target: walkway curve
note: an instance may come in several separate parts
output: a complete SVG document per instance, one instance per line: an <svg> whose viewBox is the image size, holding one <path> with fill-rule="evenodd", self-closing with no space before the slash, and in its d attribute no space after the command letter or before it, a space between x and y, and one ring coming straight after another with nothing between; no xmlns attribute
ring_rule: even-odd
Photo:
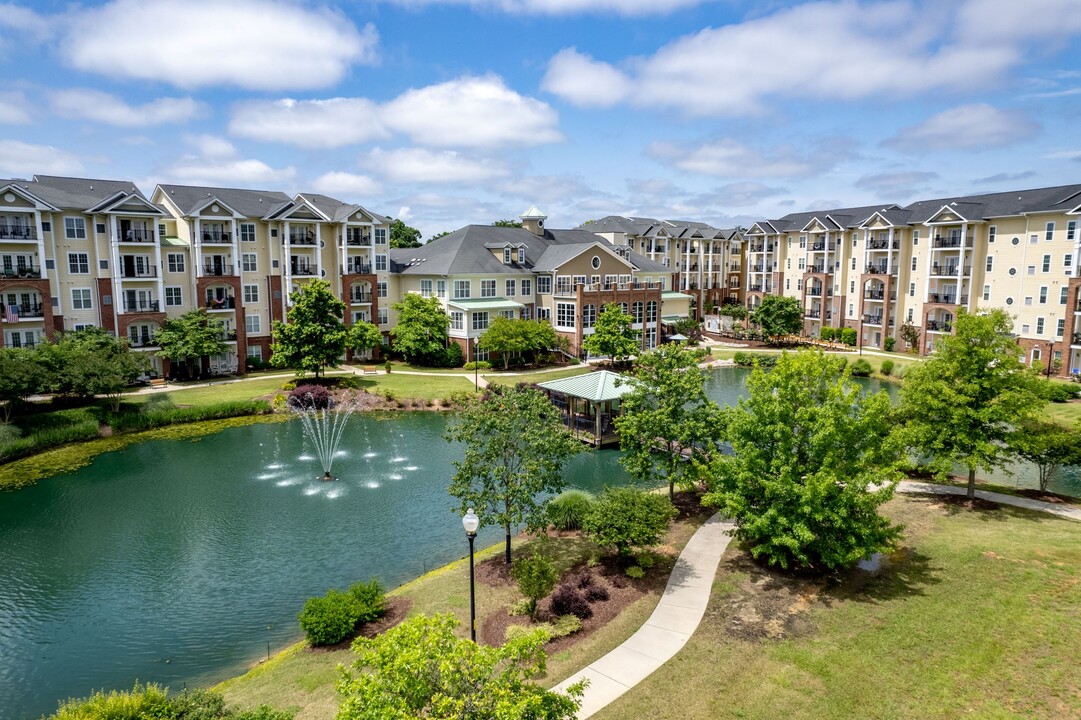
<svg viewBox="0 0 1081 720"><path fill-rule="evenodd" d="M591 716L624 694L659 668L682 649L700 623L709 601L719 560L729 544L734 524L723 520L718 514L711 517L691 538L677 560L660 602L644 625L621 645L557 685L554 690L564 692L568 686L583 679L589 680L577 717L582 720ZM1006 505L1052 514L1065 519L1081 521L1081 506L1057 504L977 489L978 498ZM897 487L897 492L911 494L966 495L965 487L902 480Z"/></svg>

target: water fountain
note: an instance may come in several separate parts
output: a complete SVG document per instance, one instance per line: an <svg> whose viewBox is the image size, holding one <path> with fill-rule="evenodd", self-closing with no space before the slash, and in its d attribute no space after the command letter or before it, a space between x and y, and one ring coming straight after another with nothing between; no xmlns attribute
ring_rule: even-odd
<svg viewBox="0 0 1081 720"><path fill-rule="evenodd" d="M293 411L300 419L304 434L311 443L324 472L322 480L329 481L334 479L331 472L333 462L349 419L356 408L349 402L331 402L330 407L319 409L312 405L293 407Z"/></svg>

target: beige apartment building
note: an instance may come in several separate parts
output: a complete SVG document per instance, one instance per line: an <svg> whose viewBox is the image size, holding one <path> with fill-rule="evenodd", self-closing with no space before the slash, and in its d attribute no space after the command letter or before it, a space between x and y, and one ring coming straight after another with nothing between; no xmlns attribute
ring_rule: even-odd
<svg viewBox="0 0 1081 720"><path fill-rule="evenodd" d="M949 332L958 309L1004 308L1015 317L1014 331L1027 362L1065 376L1081 370L1081 264L1081 237L1077 228L1081 207L1081 185L918 201L906 206L886 205L805 212L755 223L747 233L747 306L754 308L766 293L799 298L804 308L804 334L817 337L822 327L853 327L864 345L881 348L888 337L904 350L899 328L906 322L921 329L917 350L923 355L933 350L936 339Z"/></svg>

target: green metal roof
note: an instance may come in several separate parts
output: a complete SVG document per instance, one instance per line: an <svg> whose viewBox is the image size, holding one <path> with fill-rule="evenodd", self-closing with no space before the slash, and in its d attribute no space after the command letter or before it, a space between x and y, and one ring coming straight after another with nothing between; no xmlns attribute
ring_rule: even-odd
<svg viewBox="0 0 1081 720"><path fill-rule="evenodd" d="M539 387L555 392L596 402L619 399L633 390L633 379L622 375L603 370L577 376L538 383Z"/></svg>
<svg viewBox="0 0 1081 720"><path fill-rule="evenodd" d="M176 247L188 247L189 245L188 241L182 239L174 236L163 236L161 240L162 245Z"/></svg>
<svg viewBox="0 0 1081 720"><path fill-rule="evenodd" d="M688 318L689 317L688 313L683 315L667 315L661 316L661 321L668 324L675 323Z"/></svg>
<svg viewBox="0 0 1081 720"><path fill-rule="evenodd" d="M516 301L500 297L493 298L459 299L449 301L448 305L464 310L473 311L508 309L519 309L524 307L524 305Z"/></svg>
<svg viewBox="0 0 1081 720"><path fill-rule="evenodd" d="M671 291L667 292L662 292L662 300L670 300L689 299L693 299L693 296L678 292Z"/></svg>

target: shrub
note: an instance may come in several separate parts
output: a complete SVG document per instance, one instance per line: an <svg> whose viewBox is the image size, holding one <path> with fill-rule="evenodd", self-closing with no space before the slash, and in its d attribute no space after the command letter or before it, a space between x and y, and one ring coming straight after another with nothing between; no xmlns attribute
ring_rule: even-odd
<svg viewBox="0 0 1081 720"><path fill-rule="evenodd" d="M531 612L530 608L531 602L529 598L524 598L512 603L508 608L508 615L514 617L529 614Z"/></svg>
<svg viewBox="0 0 1081 720"><path fill-rule="evenodd" d="M536 619L537 603L540 599L548 595L555 586L558 579L558 574L553 564L545 557L537 552L513 562L510 575L516 580L519 591L530 600L529 611L532 618Z"/></svg>
<svg viewBox="0 0 1081 720"><path fill-rule="evenodd" d="M580 618L572 614L559 616L555 622L551 624L551 637L556 638L565 637L581 630L582 628L582 622Z"/></svg>
<svg viewBox="0 0 1081 720"><path fill-rule="evenodd" d="M580 577L577 583L577 587L580 589L584 589L589 587L594 584L594 579L593 575L587 573Z"/></svg>
<svg viewBox="0 0 1081 720"><path fill-rule="evenodd" d="M629 555L634 548L647 548L657 544L663 536L677 513L667 496L645 492L634 488L622 487L618 488L607 488L599 497L587 517L583 528L601 547L614 547L620 555Z"/></svg>
<svg viewBox="0 0 1081 720"><path fill-rule="evenodd" d="M883 349L888 352L891 352L895 349L896 339L892 337L887 337L883 343Z"/></svg>
<svg viewBox="0 0 1081 720"><path fill-rule="evenodd" d="M637 565L632 565L625 570L625 574L632 579L642 579L645 575L645 570L641 567Z"/></svg>
<svg viewBox="0 0 1081 720"><path fill-rule="evenodd" d="M859 358L851 364L850 372L852 376L859 377L869 377L872 372L872 367L868 361L862 358Z"/></svg>
<svg viewBox="0 0 1081 720"><path fill-rule="evenodd" d="M157 394L149 396L139 409L139 411L144 413L155 410L159 410L172 409L176 407L175 403L171 397L167 394Z"/></svg>
<svg viewBox="0 0 1081 720"><path fill-rule="evenodd" d="M1056 382L1046 381L1044 387L1044 392L1045 396L1050 402L1059 403L1065 403L1078 397L1078 388Z"/></svg>
<svg viewBox="0 0 1081 720"><path fill-rule="evenodd" d="M288 405L288 403L286 395L280 393L275 395L272 404L272 409L276 412L284 411Z"/></svg>
<svg viewBox="0 0 1081 720"><path fill-rule="evenodd" d="M464 362L464 356L460 345L452 342L447 347L445 351L445 357L443 362L443 366L449 368L457 368L462 366Z"/></svg>
<svg viewBox="0 0 1081 720"><path fill-rule="evenodd" d="M894 367L894 361L886 359L882 362L880 370L883 376L889 376L892 374Z"/></svg>
<svg viewBox="0 0 1081 720"><path fill-rule="evenodd" d="M486 370L491 368L491 365L489 361L471 361L463 365L463 370Z"/></svg>
<svg viewBox="0 0 1081 720"><path fill-rule="evenodd" d="M288 402L291 408L309 410L329 408L332 402L332 397L327 388L322 385L306 384L295 387L289 394Z"/></svg>
<svg viewBox="0 0 1081 720"><path fill-rule="evenodd" d="M250 401L231 401L209 405L184 408L170 407L146 410L140 412L110 413L104 416L105 422L116 432L125 432L145 430L171 425L260 414L264 414L270 411L270 406L264 399Z"/></svg>
<svg viewBox="0 0 1081 720"><path fill-rule="evenodd" d="M839 334L839 338L842 343L851 347L854 347L857 343L857 334L855 329L850 327L845 327L840 329Z"/></svg>
<svg viewBox="0 0 1081 720"><path fill-rule="evenodd" d="M384 590L378 581L374 579L367 582L357 582L349 588L349 593L356 605L357 621L362 623L371 622L383 616L386 611L386 599Z"/></svg>
<svg viewBox="0 0 1081 720"><path fill-rule="evenodd" d="M638 554L636 558L636 563L645 570L649 570L655 565L656 559L655 555L649 551L645 551Z"/></svg>
<svg viewBox="0 0 1081 720"><path fill-rule="evenodd" d="M544 643L552 639L552 626L546 623L542 624L530 626L528 625L511 625L506 628L505 633L505 638L508 642L523 636L532 634L540 630L544 632Z"/></svg>
<svg viewBox="0 0 1081 720"><path fill-rule="evenodd" d="M296 388L298 384L296 380L291 380L283 383L280 390L287 391L291 391Z"/></svg>
<svg viewBox="0 0 1081 720"><path fill-rule="evenodd" d="M550 607L554 614L561 616L571 614L583 620L592 617L593 611L589 604L579 591L570 584L566 583L559 586L556 592L552 595Z"/></svg>
<svg viewBox="0 0 1081 720"><path fill-rule="evenodd" d="M820 329L820 339L824 341L834 341L837 336L837 329L830 327L824 327Z"/></svg>
<svg viewBox="0 0 1081 720"><path fill-rule="evenodd" d="M546 511L547 519L557 530L568 531L581 529L585 518L593 504L594 498L592 494L579 490L568 490L555 497L548 502Z"/></svg>
<svg viewBox="0 0 1081 720"><path fill-rule="evenodd" d="M159 718L177 720L292 720L294 713L276 710L264 705L255 710L226 709L222 694L207 690L189 690L170 696L168 690L154 684L141 685L137 683L131 691L99 691L86 698L66 700L49 720L146 720Z"/></svg>
<svg viewBox="0 0 1081 720"><path fill-rule="evenodd" d="M351 636L359 623L373 621L385 614L386 602L383 590L377 581L355 583L346 593L332 588L324 597L312 597L306 603L297 617L309 643L314 646L336 645Z"/></svg>
<svg viewBox="0 0 1081 720"><path fill-rule="evenodd" d="M587 601L591 603L601 601L608 601L610 596L608 590L605 586L598 584L593 584L584 590L584 596Z"/></svg>

